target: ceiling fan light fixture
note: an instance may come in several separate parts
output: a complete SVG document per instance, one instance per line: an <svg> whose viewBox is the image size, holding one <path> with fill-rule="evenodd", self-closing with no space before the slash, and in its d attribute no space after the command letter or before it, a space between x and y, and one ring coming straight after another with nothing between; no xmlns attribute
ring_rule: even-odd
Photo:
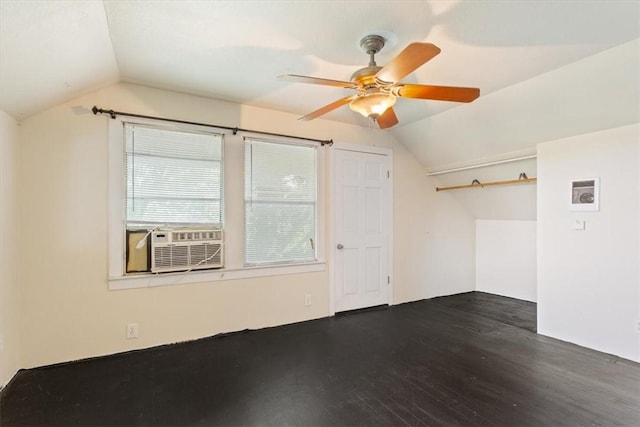
<svg viewBox="0 0 640 427"><path fill-rule="evenodd" d="M352 100L349 105L351 110L356 112L368 118L375 118L383 114L386 110L394 105L397 97L390 93L374 92L376 93L366 93L359 96Z"/></svg>

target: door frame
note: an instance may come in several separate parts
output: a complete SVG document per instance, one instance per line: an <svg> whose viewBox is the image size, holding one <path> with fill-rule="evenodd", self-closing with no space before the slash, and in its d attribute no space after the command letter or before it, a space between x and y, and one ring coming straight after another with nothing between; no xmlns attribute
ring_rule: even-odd
<svg viewBox="0 0 640 427"><path fill-rule="evenodd" d="M336 297L335 286L336 241L336 218L335 203L332 202L336 194L336 150L341 150L388 156L389 164L389 193L390 205L388 231L388 272L390 279L390 283L388 284L387 301L388 305L393 305L393 288L394 284L393 261L393 254L394 250L393 241L393 201L394 197L393 192L393 149L384 147L371 146L335 141L329 150L329 203L330 207L329 224L329 240L328 244L329 252L329 316L335 316Z"/></svg>

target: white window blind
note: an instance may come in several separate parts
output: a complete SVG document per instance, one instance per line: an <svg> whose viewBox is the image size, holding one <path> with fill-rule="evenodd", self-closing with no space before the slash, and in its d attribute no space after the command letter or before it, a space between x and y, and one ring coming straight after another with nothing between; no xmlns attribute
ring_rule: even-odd
<svg viewBox="0 0 640 427"><path fill-rule="evenodd" d="M274 263L301 262L315 260L316 223L317 173L316 147L293 145L246 138L245 144L245 261L247 265Z"/></svg>
<svg viewBox="0 0 640 427"><path fill-rule="evenodd" d="M125 123L126 224L127 229L140 228L150 228L154 226L181 226L207 224L219 225L222 221L222 135L211 133L202 133L173 130L135 124Z"/></svg>

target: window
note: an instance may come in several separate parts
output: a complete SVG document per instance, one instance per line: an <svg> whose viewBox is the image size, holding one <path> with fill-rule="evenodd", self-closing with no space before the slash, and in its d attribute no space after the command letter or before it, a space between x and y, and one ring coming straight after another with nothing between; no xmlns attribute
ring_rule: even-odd
<svg viewBox="0 0 640 427"><path fill-rule="evenodd" d="M222 228L222 136L214 133L196 132L129 123L124 123L125 166L124 170L125 192L124 203L126 238L126 273L149 271L148 247L143 249L138 243L149 236L148 231L160 228L193 227Z"/></svg>
<svg viewBox="0 0 640 427"><path fill-rule="evenodd" d="M108 284L111 290L221 281L324 271L323 212L323 186L324 152L312 143L300 144L298 140L279 140L247 139L234 133L195 124L177 123L173 124L148 118L118 118L109 121L109 231ZM201 238L222 250L202 253L190 243L187 258L188 269L169 267L157 262L158 254L182 238L183 231L189 241L189 232L193 232L193 240ZM161 228L191 228L170 233L171 242L159 240L164 233L162 229L153 241L150 233ZM176 251L171 250L171 260L183 261L184 241ZM208 261L194 266L194 256ZM206 233L222 227L225 233ZM244 161L249 167L244 172Z"/></svg>
<svg viewBox="0 0 640 427"><path fill-rule="evenodd" d="M276 142L245 138L245 264L250 265L316 261L317 185L317 155L315 146L292 145Z"/></svg>

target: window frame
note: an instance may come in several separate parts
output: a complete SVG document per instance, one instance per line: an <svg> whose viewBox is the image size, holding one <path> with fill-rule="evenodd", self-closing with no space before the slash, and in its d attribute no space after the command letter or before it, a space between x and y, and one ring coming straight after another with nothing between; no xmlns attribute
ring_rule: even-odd
<svg viewBox="0 0 640 427"><path fill-rule="evenodd" d="M316 209L317 213L316 230L316 261L309 262L251 266L242 265L226 265L228 259L236 259L244 261L244 252L230 255L225 249L225 267L219 269L203 270L196 270L188 272L124 274L126 261L125 240L126 224L125 199L126 194L124 138L124 123L130 123L186 131L217 133L224 135L223 150L222 205L222 220L226 241L230 238L244 240L244 193L229 195L227 174L234 168L241 168L244 172L244 151L241 157L241 164L229 164L225 146L236 144L244 145L244 138L229 131L213 129L207 126L167 122L150 119L119 116L113 119L109 119L107 128L108 160L108 273L107 281L109 290L119 290L172 285L221 281L289 274L296 274L326 271L325 250L325 150L317 149L317 192ZM228 201L240 200L243 219L234 227L230 229L227 220L230 203ZM295 144L297 140L285 138L282 140ZM260 135L255 135L255 139L260 139Z"/></svg>
<svg viewBox="0 0 640 427"><path fill-rule="evenodd" d="M210 129L196 129L192 126L188 128L184 126L179 127L175 126L171 126L166 123L162 124L156 123L152 125L148 124L143 124L137 121L131 120L122 120L124 134L126 134L126 124L131 125L135 127L165 131L172 131L184 133L204 135L214 135L220 138L220 160L215 160L207 159L207 161L219 162L220 176L219 198L218 202L220 206L219 215L219 222L215 222L203 223L195 221L189 222L174 222L172 226L167 225L168 228L192 227L197 228L217 228L224 229L224 158L225 136L223 132L215 132ZM125 167L122 171L126 178L123 182L125 190L125 199L128 178L126 169L127 165L126 158L129 153L126 147L126 136L124 136L123 153L125 160ZM149 229L155 224L156 229L164 226L156 222L149 222L143 226L141 221L140 227ZM125 227L128 222L127 213L127 204L125 200ZM136 153L134 149L131 154Z"/></svg>
<svg viewBox="0 0 640 427"><path fill-rule="evenodd" d="M316 262L319 257L319 245L317 244L320 239L319 234L320 211L318 206L320 197L320 184L319 180L320 174L320 148L319 144L307 143L296 143L286 140L277 140L264 138L250 137L244 137L244 158L246 166L247 154L247 149L253 142L267 144L273 144L309 148L314 149L315 187L314 214L313 259L303 260L265 261L259 262L248 262L246 250L247 246L247 220L246 216L247 202L246 186L248 177L251 171L247 171L245 165L244 177L245 191L243 195L244 213L244 221L243 246L245 249L243 260L245 267L273 266Z"/></svg>

